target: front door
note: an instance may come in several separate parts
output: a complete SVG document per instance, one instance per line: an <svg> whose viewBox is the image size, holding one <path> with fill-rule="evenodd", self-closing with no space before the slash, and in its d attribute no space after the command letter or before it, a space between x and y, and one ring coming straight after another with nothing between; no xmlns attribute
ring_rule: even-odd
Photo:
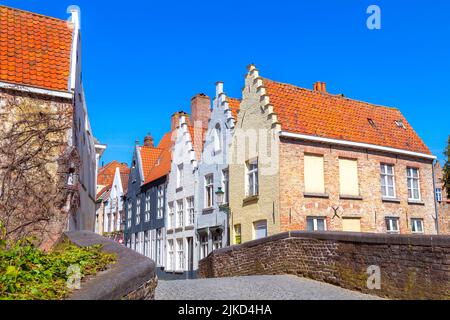
<svg viewBox="0 0 450 320"><path fill-rule="evenodd" d="M194 254L193 256L194 250L193 243L193 239L194 238L191 237L187 238L188 248L188 271L193 271L194 267Z"/></svg>

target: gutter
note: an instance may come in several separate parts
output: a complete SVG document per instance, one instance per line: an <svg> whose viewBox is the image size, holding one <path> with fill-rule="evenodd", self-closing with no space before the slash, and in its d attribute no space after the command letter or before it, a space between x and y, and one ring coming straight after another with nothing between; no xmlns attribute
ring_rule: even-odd
<svg viewBox="0 0 450 320"><path fill-rule="evenodd" d="M0 82L0 88L11 90L21 91L22 92L31 93L49 96L60 98L71 99L73 99L73 94L69 92L60 91L44 89L35 87L19 85L5 82Z"/></svg>
<svg viewBox="0 0 450 320"><path fill-rule="evenodd" d="M300 134L293 133L284 131L281 131L280 134L281 137L291 138L309 141L319 142L347 146L361 148L392 153L410 156L432 160L436 160L437 158L436 156L432 155L399 149L363 143L349 141L336 139L326 138L315 136Z"/></svg>

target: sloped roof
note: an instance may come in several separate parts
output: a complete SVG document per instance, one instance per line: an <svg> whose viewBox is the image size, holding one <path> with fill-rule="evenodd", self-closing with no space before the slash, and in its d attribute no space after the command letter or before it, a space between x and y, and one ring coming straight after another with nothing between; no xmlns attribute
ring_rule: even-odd
<svg viewBox="0 0 450 320"><path fill-rule="evenodd" d="M122 185L124 192L126 192L128 185L128 177L130 173L130 169L127 164L123 163L119 163L119 162L115 160L100 168L98 172L97 181L97 186L104 186L98 193L97 191L96 200L98 200L105 197L105 192L109 192L114 182L114 178L116 170L118 167L120 172Z"/></svg>
<svg viewBox="0 0 450 320"><path fill-rule="evenodd" d="M195 153L195 156L196 160L200 160L204 145L206 137L207 128L197 127L193 127L195 126L188 125L188 131L191 137Z"/></svg>
<svg viewBox="0 0 450 320"><path fill-rule="evenodd" d="M71 52L73 34L66 21L4 6L0 6L0 81L14 84L30 86L51 90L68 91L69 87Z"/></svg>
<svg viewBox="0 0 450 320"><path fill-rule="evenodd" d="M172 131L165 134L161 140L157 148L152 148L154 153L148 152L149 157L146 161L148 171L144 172L144 185L154 181L170 173L171 167L172 154L173 138L173 133Z"/></svg>
<svg viewBox="0 0 450 320"><path fill-rule="evenodd" d="M230 98L229 96L228 100L229 106L231 110L232 115L234 119L237 119L238 112L240 108L240 106L241 100L234 98Z"/></svg>
<svg viewBox="0 0 450 320"><path fill-rule="evenodd" d="M264 86L280 122L283 131L295 133L356 142L382 146L427 154L431 154L431 152L398 109L380 106L335 95L324 92L305 89L292 85L264 79ZM397 125L396 121L400 121L404 124L404 128Z"/></svg>
<svg viewBox="0 0 450 320"><path fill-rule="evenodd" d="M150 172L159 158L163 150L158 148L144 146L140 146L142 147L139 147L141 156L141 162L143 167L144 181L148 179Z"/></svg>

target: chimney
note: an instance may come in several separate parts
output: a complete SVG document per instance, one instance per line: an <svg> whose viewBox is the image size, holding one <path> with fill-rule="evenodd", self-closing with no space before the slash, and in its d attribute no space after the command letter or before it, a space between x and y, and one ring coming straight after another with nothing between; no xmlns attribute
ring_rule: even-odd
<svg viewBox="0 0 450 320"><path fill-rule="evenodd" d="M152 136L150 135L152 134L148 134L144 139L144 145L145 147L149 147L154 148L154 140Z"/></svg>
<svg viewBox="0 0 450 320"><path fill-rule="evenodd" d="M209 121L211 113L211 102L210 98L206 95L201 93L194 96L191 100L192 125L199 126L201 125L196 122L201 122L202 128L207 128Z"/></svg>
<svg viewBox="0 0 450 320"><path fill-rule="evenodd" d="M182 116L186 116L187 117L187 115L184 111L181 111L177 112L172 115L171 126L171 130L173 131L178 128L180 123L180 119ZM186 117L186 121L188 121L188 120Z"/></svg>
<svg viewBox="0 0 450 320"><path fill-rule="evenodd" d="M217 97L225 91L223 91L224 87L224 83L221 81L220 81L216 83L216 97Z"/></svg>
<svg viewBox="0 0 450 320"><path fill-rule="evenodd" d="M317 81L319 82L314 83L313 90L316 91L323 92L327 92L326 89L326 84L327 83L323 82Z"/></svg>

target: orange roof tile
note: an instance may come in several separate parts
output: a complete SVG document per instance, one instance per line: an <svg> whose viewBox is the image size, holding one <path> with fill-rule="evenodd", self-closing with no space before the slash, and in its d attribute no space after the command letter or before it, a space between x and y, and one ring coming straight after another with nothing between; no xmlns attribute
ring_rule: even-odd
<svg viewBox="0 0 450 320"><path fill-rule="evenodd" d="M165 134L161 140L157 148L160 152L158 157L154 163L151 169L146 176L144 184L147 184L160 178L170 173L171 168L172 154L172 149L174 138L173 134L177 131L172 131Z"/></svg>
<svg viewBox="0 0 450 320"><path fill-rule="evenodd" d="M287 84L277 82L264 78L264 86L280 122L283 131L315 136L383 146L427 154L431 154L427 147L398 109L379 106L323 92L310 90ZM406 129L398 126L395 121L402 121ZM369 119L373 121L374 125L370 124Z"/></svg>
<svg viewBox="0 0 450 320"><path fill-rule="evenodd" d="M159 158L163 150L161 149L151 147L143 146L141 147L140 148L141 160L143 168L144 180L147 180L152 169Z"/></svg>
<svg viewBox="0 0 450 320"><path fill-rule="evenodd" d="M207 128L188 126L189 133L190 133L195 153L196 160L200 160L204 145L205 141Z"/></svg>
<svg viewBox="0 0 450 320"><path fill-rule="evenodd" d="M238 99L234 98L228 98L229 107L230 107L232 115L234 119L237 119L237 115L240 108L240 103L242 102Z"/></svg>
<svg viewBox="0 0 450 320"><path fill-rule="evenodd" d="M59 91L68 91L70 71L71 51L73 34L65 21L3 6L0 7L0 81L15 84L24 85Z"/></svg>
<svg viewBox="0 0 450 320"><path fill-rule="evenodd" d="M122 186L125 192L127 188L128 182L128 177L130 173L130 170L127 164L121 163L115 160L100 168L98 172L97 181L97 185L104 186L97 194L97 200L107 191L111 188L114 181L115 171L116 173L116 168L119 168L122 182Z"/></svg>

